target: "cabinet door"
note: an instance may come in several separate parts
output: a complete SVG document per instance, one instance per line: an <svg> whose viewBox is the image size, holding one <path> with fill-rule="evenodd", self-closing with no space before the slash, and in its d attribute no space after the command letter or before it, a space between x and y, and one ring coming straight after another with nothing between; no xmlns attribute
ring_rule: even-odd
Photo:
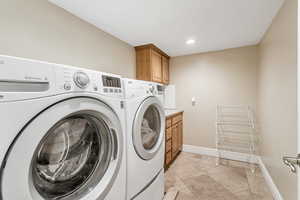
<svg viewBox="0 0 300 200"><path fill-rule="evenodd" d="M165 135L165 137L166 141L171 139L172 137L172 128L170 127L171 128L166 128Z"/></svg>
<svg viewBox="0 0 300 200"><path fill-rule="evenodd" d="M170 152L172 149L172 142L173 141L170 140L166 141L165 146L165 152Z"/></svg>
<svg viewBox="0 0 300 200"><path fill-rule="evenodd" d="M151 65L152 77L152 81L161 83L163 82L162 67L162 56L158 53L157 52L152 50L151 57Z"/></svg>
<svg viewBox="0 0 300 200"><path fill-rule="evenodd" d="M163 83L165 84L169 84L169 59L163 56L162 59L162 67Z"/></svg>
<svg viewBox="0 0 300 200"><path fill-rule="evenodd" d="M165 166L167 167L172 161L172 152L170 151L171 152L167 152L165 158Z"/></svg>
<svg viewBox="0 0 300 200"><path fill-rule="evenodd" d="M182 121L178 123L178 147L180 151L182 151L183 143L183 122Z"/></svg>
<svg viewBox="0 0 300 200"><path fill-rule="evenodd" d="M172 158L173 158L177 155L178 149L178 128L177 124L173 126L172 129Z"/></svg>
<svg viewBox="0 0 300 200"><path fill-rule="evenodd" d="M151 70L150 58L151 56L151 50L149 49L142 49L136 51L136 77L138 80L142 80L151 81L151 75L152 77Z"/></svg>

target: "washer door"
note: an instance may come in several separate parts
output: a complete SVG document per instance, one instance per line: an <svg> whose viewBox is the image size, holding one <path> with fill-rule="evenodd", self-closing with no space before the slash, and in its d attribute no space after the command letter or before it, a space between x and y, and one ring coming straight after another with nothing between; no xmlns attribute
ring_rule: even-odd
<svg viewBox="0 0 300 200"><path fill-rule="evenodd" d="M105 104L97 100L89 98L72 98L56 104L41 113L26 126L16 139L9 152L6 156L7 161L4 169L2 172L1 199L6 200L18 199L35 200L70 200L103 199L109 191L118 173L122 161L123 138L119 120L115 113Z"/></svg>
<svg viewBox="0 0 300 200"><path fill-rule="evenodd" d="M141 158L145 160L149 160L153 158L158 151L164 140L165 122L165 116L163 108L160 102L157 98L153 97L149 97L141 104L136 114L134 122L133 131L133 141L135 149L137 153Z"/></svg>

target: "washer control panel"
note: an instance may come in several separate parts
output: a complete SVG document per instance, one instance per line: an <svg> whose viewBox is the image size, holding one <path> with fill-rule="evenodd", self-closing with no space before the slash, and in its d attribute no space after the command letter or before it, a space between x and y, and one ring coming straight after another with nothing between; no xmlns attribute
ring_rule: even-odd
<svg viewBox="0 0 300 200"><path fill-rule="evenodd" d="M0 56L0 102L7 101L11 101L29 99L65 93L78 92L92 92L96 94L112 97L123 98L124 96L123 82L121 80L121 76L97 71L59 64L50 63L27 59L8 56Z"/></svg>
<svg viewBox="0 0 300 200"><path fill-rule="evenodd" d="M81 91L83 91L94 92L98 90L99 85L96 81L97 72L90 70L73 67L68 66L64 66L60 65L62 66L55 66L57 88L62 92Z"/></svg>
<svg viewBox="0 0 300 200"><path fill-rule="evenodd" d="M121 80L121 76L116 75L112 74L85 69L78 68L74 67L65 66L57 68L56 73L57 81L59 90L63 92L79 91L94 92L103 95L113 97L123 98L124 93L123 92L123 85Z"/></svg>
<svg viewBox="0 0 300 200"><path fill-rule="evenodd" d="M101 84L102 82L101 92L106 95L111 96L115 96L119 97L123 96L123 88L121 78L120 76L111 74L103 73L101 75Z"/></svg>

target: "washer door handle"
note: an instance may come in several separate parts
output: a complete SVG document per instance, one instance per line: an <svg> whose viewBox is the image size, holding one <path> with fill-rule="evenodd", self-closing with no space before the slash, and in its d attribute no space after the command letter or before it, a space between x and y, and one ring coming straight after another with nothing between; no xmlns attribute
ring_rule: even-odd
<svg viewBox="0 0 300 200"><path fill-rule="evenodd" d="M115 129L111 128L110 129L112 137L112 145L113 147L112 160L116 160L118 155L118 144L117 135Z"/></svg>

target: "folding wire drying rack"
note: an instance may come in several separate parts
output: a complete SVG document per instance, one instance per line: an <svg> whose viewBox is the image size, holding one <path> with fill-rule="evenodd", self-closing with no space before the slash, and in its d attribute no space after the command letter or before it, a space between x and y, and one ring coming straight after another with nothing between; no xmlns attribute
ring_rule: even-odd
<svg viewBox="0 0 300 200"><path fill-rule="evenodd" d="M218 105L216 111L216 115L217 119L216 124L216 147L218 152L217 163L218 166L223 153L233 152L242 153L247 156L247 163L253 164L255 159L256 151L256 129L254 117L254 114L250 106L236 105ZM251 170L254 171L254 166Z"/></svg>

